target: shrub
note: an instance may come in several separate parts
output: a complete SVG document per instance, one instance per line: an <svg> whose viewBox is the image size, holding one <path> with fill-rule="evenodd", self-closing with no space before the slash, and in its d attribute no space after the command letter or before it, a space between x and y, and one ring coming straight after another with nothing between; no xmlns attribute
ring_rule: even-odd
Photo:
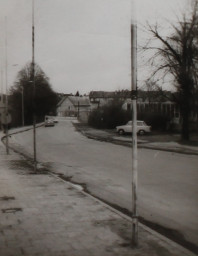
<svg viewBox="0 0 198 256"><path fill-rule="evenodd" d="M169 121L169 117L168 116L157 113L152 113L144 112L146 113L142 113L138 114L138 118L139 120L143 120L149 125L151 125L153 130L165 130L167 129L167 125Z"/></svg>
<svg viewBox="0 0 198 256"><path fill-rule="evenodd" d="M88 124L96 128L114 129L117 125L121 125L126 123L127 121L131 119L131 112L126 110L122 109L123 102L121 101L115 100L113 101L107 105L104 106L93 111L91 113L88 120Z"/></svg>

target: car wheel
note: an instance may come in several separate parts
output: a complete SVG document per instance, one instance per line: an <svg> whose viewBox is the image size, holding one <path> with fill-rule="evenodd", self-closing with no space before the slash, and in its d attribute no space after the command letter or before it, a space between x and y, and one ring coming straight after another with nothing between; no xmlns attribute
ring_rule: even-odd
<svg viewBox="0 0 198 256"><path fill-rule="evenodd" d="M144 130L140 130L139 133L139 135L144 135L145 133L145 131Z"/></svg>
<svg viewBox="0 0 198 256"><path fill-rule="evenodd" d="M124 133L125 133L123 129L122 129L118 131L119 135L124 135Z"/></svg>

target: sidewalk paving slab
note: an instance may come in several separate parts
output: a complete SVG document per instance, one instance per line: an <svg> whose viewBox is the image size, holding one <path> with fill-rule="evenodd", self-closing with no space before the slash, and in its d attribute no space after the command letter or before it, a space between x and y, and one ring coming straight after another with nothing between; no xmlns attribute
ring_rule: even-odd
<svg viewBox="0 0 198 256"><path fill-rule="evenodd" d="M0 144L0 238L0 256L52 256L87 256L91 255L96 256L138 256L142 255L147 256L173 256L194 255L194 254L166 238L161 236L142 225L139 226L139 244L137 248L131 248L131 221L108 206L96 199L77 189L70 184L47 172L35 174L32 167L27 165L27 160L23 157L12 151L6 156L4 145Z"/></svg>

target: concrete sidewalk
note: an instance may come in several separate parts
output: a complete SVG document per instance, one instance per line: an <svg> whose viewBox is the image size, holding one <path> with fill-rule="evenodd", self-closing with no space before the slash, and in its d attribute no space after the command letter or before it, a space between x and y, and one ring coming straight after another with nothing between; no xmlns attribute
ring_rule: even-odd
<svg viewBox="0 0 198 256"><path fill-rule="evenodd" d="M30 162L21 156L11 151L9 155L6 155L5 149L1 142L0 147L0 221L0 255L3 256L64 256L88 256L92 255L104 256L108 255L117 256L137 255L152 256L171 256L194 255L194 254L142 225L139 226L139 246L135 249L130 246L131 236L131 223L129 219L103 203L81 191L71 184L62 180L50 173L40 169L37 174L34 173Z"/></svg>

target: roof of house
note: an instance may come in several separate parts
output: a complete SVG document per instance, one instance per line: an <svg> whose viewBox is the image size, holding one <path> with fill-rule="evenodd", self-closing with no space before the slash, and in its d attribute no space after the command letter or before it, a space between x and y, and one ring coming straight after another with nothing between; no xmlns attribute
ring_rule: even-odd
<svg viewBox="0 0 198 256"><path fill-rule="evenodd" d="M57 105L58 107L61 106L62 103L67 99L69 99L75 107L76 106L90 106L90 102L88 97L78 96L67 96L69 95L66 96L62 99L61 100Z"/></svg>
<svg viewBox="0 0 198 256"><path fill-rule="evenodd" d="M138 99L142 99L142 101L159 102L169 101L173 101L173 93L169 91L159 91L155 90L151 91L138 90ZM106 98L121 99L131 99L131 91L129 90L123 90L119 91L110 92L100 91L91 91L89 95L89 97L93 99L101 98L108 99Z"/></svg>
<svg viewBox="0 0 198 256"><path fill-rule="evenodd" d="M166 102L168 101L172 102L173 100L173 93L169 91L156 91L158 90L149 91L139 90L138 92L138 96L139 100L141 98L143 102Z"/></svg>
<svg viewBox="0 0 198 256"><path fill-rule="evenodd" d="M110 92L102 91L92 91L89 93L89 97L87 96L77 96L67 95L61 99L57 106L59 107L67 98L71 101L74 106L85 106L90 106L90 100L88 99L93 99L95 103L97 98L98 99L131 99L131 91L129 90L123 90L119 91L114 91ZM138 99L143 101L144 102L165 102L169 101L172 102L174 101L173 97L173 93L169 91L150 91L138 90Z"/></svg>
<svg viewBox="0 0 198 256"><path fill-rule="evenodd" d="M113 91L109 92L105 91L91 91L89 95L90 98L126 98L130 97L131 93L129 90L122 90L120 91Z"/></svg>
<svg viewBox="0 0 198 256"><path fill-rule="evenodd" d="M78 96L68 96L68 100L69 98L70 100L73 104L73 105L78 106L76 105L85 106L89 106L90 104L89 98L88 97Z"/></svg>
<svg viewBox="0 0 198 256"><path fill-rule="evenodd" d="M89 93L89 97L92 98L113 98L114 96L114 92L110 92L100 91L92 91Z"/></svg>

